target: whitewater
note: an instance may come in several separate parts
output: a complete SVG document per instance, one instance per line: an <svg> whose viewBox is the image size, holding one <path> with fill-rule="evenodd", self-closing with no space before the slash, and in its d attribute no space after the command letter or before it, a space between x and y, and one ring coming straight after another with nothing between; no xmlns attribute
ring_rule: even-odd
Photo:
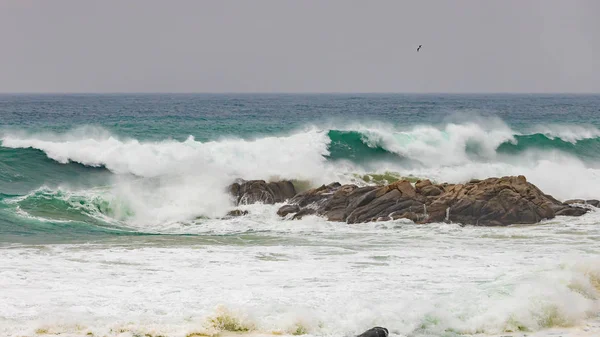
<svg viewBox="0 0 600 337"><path fill-rule="evenodd" d="M496 176L525 175L529 181L560 200L600 198L600 123L591 118L600 98L561 96L540 97L418 96L217 96L195 95L101 96L0 96L0 112L4 118L0 131L0 336L111 336L182 337L228 335L269 336L275 335L352 336L374 326L387 326L392 336L600 336L600 214L595 208L580 218L559 217L537 225L490 228L444 224L417 225L405 220L353 225L333 223L313 215L297 221L284 220L275 215L279 205L243 205L249 215L231 218L225 215L235 207L226 189L236 179L293 180L299 189L335 182L365 185L401 177L456 183ZM34 118L35 111L47 111L47 117ZM576 115L590 123L577 123ZM80 107L95 107L92 113Z"/></svg>

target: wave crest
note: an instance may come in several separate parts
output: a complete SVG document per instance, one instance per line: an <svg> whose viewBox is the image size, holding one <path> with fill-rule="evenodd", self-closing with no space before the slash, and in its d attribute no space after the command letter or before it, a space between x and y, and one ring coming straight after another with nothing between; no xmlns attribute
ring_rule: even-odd
<svg viewBox="0 0 600 337"><path fill-rule="evenodd" d="M402 129L379 125L370 127L358 125L346 128L307 128L287 135L263 137L250 140L226 138L205 142L196 141L192 136L184 140L145 141L118 137L103 129L93 128L78 129L62 134L37 134L11 133L2 135L2 147L15 149L32 148L42 151L50 158L59 163L75 162L90 167L103 167L114 173L103 184L109 187L111 200L122 200L134 215L128 215L127 223L147 223L154 224L193 219L199 216L219 217L233 205L224 188L236 178L273 180L280 179L297 179L319 184L337 181L348 183L367 173L383 174L394 172L401 176L412 176L450 182L460 182L475 178L509 175L523 175L543 190L560 199L577 198L597 198L600 180L600 138L592 138L598 130L587 128L587 133L576 139L572 135L580 129L564 126L561 134L547 133L522 134L497 121L489 125L474 122L450 123L440 126L425 125ZM40 186L55 181L68 190L74 190L62 175L54 180L51 176L61 169L55 166L42 175L40 171L47 163L32 164L27 161L40 160L39 156L21 155L5 151L13 160L14 172L32 177L40 176ZM84 167L69 166L70 170L77 173L79 182L85 180ZM573 180L559 177L578 177ZM566 141L561 136L571 135Z"/></svg>

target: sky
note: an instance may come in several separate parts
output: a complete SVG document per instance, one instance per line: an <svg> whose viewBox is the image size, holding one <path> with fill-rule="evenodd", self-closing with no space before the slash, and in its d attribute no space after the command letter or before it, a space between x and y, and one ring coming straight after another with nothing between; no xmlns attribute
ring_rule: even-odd
<svg viewBox="0 0 600 337"><path fill-rule="evenodd" d="M114 0L92 1L70 0L0 0L0 92L394 92L446 92L450 93L501 92L549 93L553 92L600 93L600 0L512 0L400 1L305 0L199 1ZM423 45L420 52L415 51L418 45Z"/></svg>

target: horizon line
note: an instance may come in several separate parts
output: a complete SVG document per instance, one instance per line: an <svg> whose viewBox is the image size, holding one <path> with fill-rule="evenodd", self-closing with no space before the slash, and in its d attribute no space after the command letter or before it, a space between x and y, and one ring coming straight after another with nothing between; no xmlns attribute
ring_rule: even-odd
<svg viewBox="0 0 600 337"><path fill-rule="evenodd" d="M137 92L135 91L128 92L124 91L120 92L100 91L81 92L75 91L48 91L44 92L40 91L4 92L0 91L0 95L136 95L153 94L208 95L599 95L600 92L515 92L503 91L461 92L389 92L382 91L380 92L337 92L333 91L313 92L294 91L268 92L264 91L250 92L225 91L213 92L175 91L171 92L167 91L141 91Z"/></svg>

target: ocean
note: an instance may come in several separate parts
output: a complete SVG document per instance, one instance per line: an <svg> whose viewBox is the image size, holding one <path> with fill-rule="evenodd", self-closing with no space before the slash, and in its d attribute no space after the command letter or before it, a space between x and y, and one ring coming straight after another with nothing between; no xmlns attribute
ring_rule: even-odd
<svg viewBox="0 0 600 337"><path fill-rule="evenodd" d="M600 95L294 94L0 94L0 336L21 337L43 336L158 337L302 335L352 337L374 326L385 326L393 337L523 336L600 336L600 213L595 209L580 218L560 217L531 226L477 227L446 223L418 225L406 220L350 225L311 216L296 221L280 219L275 213L279 205L240 205L249 215L226 219L226 213L235 208L225 188L236 179L292 180L304 187L338 182L363 185L391 177L427 178L439 182L462 182L477 178L520 174L557 199L600 198Z"/></svg>

